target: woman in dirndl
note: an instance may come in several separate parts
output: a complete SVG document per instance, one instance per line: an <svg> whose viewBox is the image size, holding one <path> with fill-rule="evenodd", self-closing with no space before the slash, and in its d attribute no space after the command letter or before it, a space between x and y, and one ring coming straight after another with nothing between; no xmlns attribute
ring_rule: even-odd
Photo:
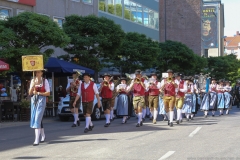
<svg viewBox="0 0 240 160"><path fill-rule="evenodd" d="M129 110L129 98L127 94L127 88L128 90L127 86L128 87L126 83L126 78L123 77L119 80L121 80L121 84L119 84L116 88L116 89L118 93L117 97L117 101L116 112L118 116L123 116L122 123L123 124L124 124L128 121L127 120L129 113L128 114Z"/></svg>
<svg viewBox="0 0 240 160"><path fill-rule="evenodd" d="M165 110L163 96L164 98L164 93L162 92L160 92L159 99L159 108L158 106L159 110L159 115L162 115L163 117L163 121L167 121L166 111ZM162 80L166 80L166 77L163 77Z"/></svg>
<svg viewBox="0 0 240 160"><path fill-rule="evenodd" d="M188 122L189 120L189 118L192 113L193 103L193 98L194 86L192 80L191 82L191 77L186 77L185 80L187 84L187 92L185 93L185 97L183 106L182 110L184 114L185 113L187 120Z"/></svg>
<svg viewBox="0 0 240 160"><path fill-rule="evenodd" d="M225 107L224 92L224 84L223 86L224 81L223 80L219 80L219 84L217 86L217 90L216 88L217 92L217 109L218 109L220 113L219 116L223 115L223 111Z"/></svg>
<svg viewBox="0 0 240 160"><path fill-rule="evenodd" d="M202 97L203 97L201 101L200 108L204 113L204 118L208 118L207 117L210 106L210 94L209 92L210 80L211 79L207 78L205 80L204 78L205 84L205 85L200 91L202 95Z"/></svg>
<svg viewBox="0 0 240 160"><path fill-rule="evenodd" d="M197 98L198 91L197 84L195 83L193 83L193 90L194 88L193 92L192 97L193 95L193 104L191 116L191 120L193 120L194 115L196 115L198 110L198 103L197 105L198 101L197 103L198 99L198 96ZM192 80L191 78L192 82L194 81L193 77Z"/></svg>
<svg viewBox="0 0 240 160"><path fill-rule="evenodd" d="M39 145L39 140L41 134L41 139L40 141L41 143L45 141L45 135L43 126L42 121L43 116L46 105L46 96L49 96L50 94L50 90L48 81L44 78L43 79L43 74L44 70L38 70L40 71L35 71L36 76L33 80L32 78L29 91L29 95L32 96L31 99L31 114L30 127L35 129L35 140L33 144L33 146L35 146Z"/></svg>
<svg viewBox="0 0 240 160"><path fill-rule="evenodd" d="M233 99L231 94L229 93L232 91L232 87L230 85L230 81L227 81L225 82L226 86L224 88L224 92L225 104L226 114L229 114L229 110L233 109L232 108Z"/></svg>

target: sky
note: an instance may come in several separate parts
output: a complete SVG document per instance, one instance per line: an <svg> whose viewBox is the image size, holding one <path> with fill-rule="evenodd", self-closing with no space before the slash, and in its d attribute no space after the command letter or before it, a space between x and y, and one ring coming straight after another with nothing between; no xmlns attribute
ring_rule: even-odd
<svg viewBox="0 0 240 160"><path fill-rule="evenodd" d="M236 31L240 31L240 21L239 17L240 13L240 0L222 0L223 5L224 3L225 24L224 35L227 36L232 36L236 34Z"/></svg>

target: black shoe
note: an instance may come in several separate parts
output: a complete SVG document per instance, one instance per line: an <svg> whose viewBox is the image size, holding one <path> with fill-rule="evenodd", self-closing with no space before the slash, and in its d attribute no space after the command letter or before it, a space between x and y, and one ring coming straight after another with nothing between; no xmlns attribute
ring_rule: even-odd
<svg viewBox="0 0 240 160"><path fill-rule="evenodd" d="M146 115L146 118L149 118L150 116L151 115Z"/></svg>
<svg viewBox="0 0 240 160"><path fill-rule="evenodd" d="M163 121L167 121L164 117Z"/></svg>
<svg viewBox="0 0 240 160"><path fill-rule="evenodd" d="M89 131L92 131L93 127L94 129L94 124L93 126L89 126Z"/></svg>
<svg viewBox="0 0 240 160"><path fill-rule="evenodd" d="M88 133L89 129L87 128L85 128L84 133Z"/></svg>
<svg viewBox="0 0 240 160"><path fill-rule="evenodd" d="M212 115L213 118L215 115Z"/></svg>
<svg viewBox="0 0 240 160"><path fill-rule="evenodd" d="M172 127L173 127L173 123L171 122L169 126Z"/></svg>
<svg viewBox="0 0 240 160"><path fill-rule="evenodd" d="M137 123L136 127L140 127L140 125L141 124Z"/></svg>
<svg viewBox="0 0 240 160"><path fill-rule="evenodd" d="M123 121L122 120L122 124L128 123L127 122L127 120Z"/></svg>
<svg viewBox="0 0 240 160"><path fill-rule="evenodd" d="M177 120L176 123L179 124L179 120Z"/></svg>
<svg viewBox="0 0 240 160"><path fill-rule="evenodd" d="M191 119L192 120L194 120L192 116Z"/></svg>
<svg viewBox="0 0 240 160"><path fill-rule="evenodd" d="M143 126L143 121L141 121L140 124L140 126Z"/></svg>
<svg viewBox="0 0 240 160"><path fill-rule="evenodd" d="M223 114L224 113L220 114L223 115Z"/></svg>
<svg viewBox="0 0 240 160"><path fill-rule="evenodd" d="M180 124L181 123L184 121L180 120Z"/></svg>
<svg viewBox="0 0 240 160"><path fill-rule="evenodd" d="M128 116L127 120L129 120L131 117L132 116Z"/></svg>
<svg viewBox="0 0 240 160"><path fill-rule="evenodd" d="M142 118L143 123L145 120L145 118Z"/></svg>
<svg viewBox="0 0 240 160"><path fill-rule="evenodd" d="M77 123L78 126L80 126L80 120L78 120Z"/></svg>
<svg viewBox="0 0 240 160"><path fill-rule="evenodd" d="M114 119L110 119L110 122L114 121Z"/></svg>
<svg viewBox="0 0 240 160"><path fill-rule="evenodd" d="M153 117L152 117L150 118L149 119L149 120L153 120Z"/></svg>
<svg viewBox="0 0 240 160"><path fill-rule="evenodd" d="M170 125L170 121L168 119L168 125Z"/></svg>
<svg viewBox="0 0 240 160"><path fill-rule="evenodd" d="M109 127L110 123L107 123L103 126L105 127Z"/></svg>
<svg viewBox="0 0 240 160"><path fill-rule="evenodd" d="M33 146L38 146L39 144L40 143L37 144L33 143Z"/></svg>
<svg viewBox="0 0 240 160"><path fill-rule="evenodd" d="M72 127L76 127L76 124L73 124Z"/></svg>

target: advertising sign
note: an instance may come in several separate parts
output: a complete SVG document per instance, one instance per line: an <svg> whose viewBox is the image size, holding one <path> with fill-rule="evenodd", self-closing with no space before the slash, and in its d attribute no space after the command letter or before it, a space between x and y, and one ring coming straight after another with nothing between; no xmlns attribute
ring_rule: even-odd
<svg viewBox="0 0 240 160"><path fill-rule="evenodd" d="M41 55L30 55L26 56L22 56L22 70L25 71L33 71L42 70L44 69L43 62L43 56Z"/></svg>
<svg viewBox="0 0 240 160"><path fill-rule="evenodd" d="M202 41L203 47L204 49L213 48L218 48L218 6L216 5L204 5L202 11Z"/></svg>

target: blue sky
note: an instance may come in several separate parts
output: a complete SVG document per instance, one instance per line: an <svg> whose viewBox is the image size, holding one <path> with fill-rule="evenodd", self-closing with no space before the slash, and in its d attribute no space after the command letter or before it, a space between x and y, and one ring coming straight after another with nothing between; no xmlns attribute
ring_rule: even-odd
<svg viewBox="0 0 240 160"><path fill-rule="evenodd" d="M225 24L224 35L227 36L232 36L236 34L236 31L240 31L240 17L239 19L240 13L240 0L222 0L223 5L224 3L225 15Z"/></svg>

